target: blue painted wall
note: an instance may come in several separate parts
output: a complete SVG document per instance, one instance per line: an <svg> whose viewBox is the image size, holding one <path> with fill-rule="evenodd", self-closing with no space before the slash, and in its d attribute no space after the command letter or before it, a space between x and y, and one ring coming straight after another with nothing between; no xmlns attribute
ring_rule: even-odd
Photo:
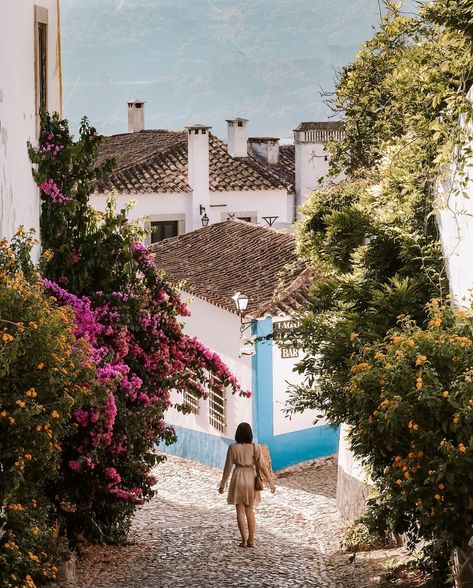
<svg viewBox="0 0 473 588"><path fill-rule="evenodd" d="M300 462L333 454L338 450L339 429L328 426L314 427L280 435L273 435L273 369L272 340L267 341L263 340L256 343L256 353L253 359L253 384L254 398L253 402L254 428L258 442L267 444L271 453L273 470L281 469ZM259 337L264 337L272 333L272 317L257 321L255 334Z"/></svg>
<svg viewBox="0 0 473 588"><path fill-rule="evenodd" d="M163 444L159 445L158 449L165 452L187 458L219 468L223 470L228 446L235 440L178 426L174 426L177 437L177 443L167 446Z"/></svg>

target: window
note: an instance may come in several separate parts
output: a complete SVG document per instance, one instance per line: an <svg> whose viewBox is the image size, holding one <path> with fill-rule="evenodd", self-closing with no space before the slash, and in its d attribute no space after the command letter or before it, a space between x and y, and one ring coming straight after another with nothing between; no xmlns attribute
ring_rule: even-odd
<svg viewBox="0 0 473 588"><path fill-rule="evenodd" d="M220 432L225 432L226 426L226 401L224 388L221 390L211 390L209 394L209 424Z"/></svg>
<svg viewBox="0 0 473 588"><path fill-rule="evenodd" d="M172 220L170 221L152 221L151 224L152 231L151 236L151 243L156 243L168 238L173 237L178 235L178 220Z"/></svg>
<svg viewBox="0 0 473 588"><path fill-rule="evenodd" d="M35 79L36 101L36 114L39 118L40 111L48 109L48 16L48 12L46 8L35 5Z"/></svg>
<svg viewBox="0 0 473 588"><path fill-rule="evenodd" d="M199 414L200 408L199 398L196 393L190 390L185 390L183 394L183 404L189 409L191 413L195 414Z"/></svg>
<svg viewBox="0 0 473 588"><path fill-rule="evenodd" d="M47 109L47 24L39 22L37 23L38 53L38 111L40 112Z"/></svg>

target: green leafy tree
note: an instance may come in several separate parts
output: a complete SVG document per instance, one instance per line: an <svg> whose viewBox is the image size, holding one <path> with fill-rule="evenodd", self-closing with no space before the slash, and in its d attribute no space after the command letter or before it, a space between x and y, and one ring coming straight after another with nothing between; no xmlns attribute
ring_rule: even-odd
<svg viewBox="0 0 473 588"><path fill-rule="evenodd" d="M460 123L471 118L471 106L466 96L472 76L471 2L436 1L419 7L419 16L406 16L399 5L386 1L387 10L374 37L363 46L354 63L343 68L331 106L345 118L345 139L332 146L332 171L346 170L350 179L326 192L313 193L303 208L298 230L299 254L312 260L323 276L314 286L311 304L300 314L297 327L285 336L305 351L297 370L306 376L303 384L290 391L290 411L322 410L333 424L350 424L352 448L357 456L370 467L380 498L371 503L370 518L374 528L406 532L413 542L423 539L427 561L443 587L454 546L465 547L470 537L470 511L465 492L454 486L470 483L462 447L469 448L469 424L462 420L465 430L450 427L455 415L469 412L469 380L462 380L470 367L468 352L456 353L456 340L448 345L432 336L446 328L445 340L469 335L445 307L446 320L433 330L431 299L446 300L448 288L436 221L436 182L449 166L454 153L460 170L470 154L468 128ZM443 437L455 449L459 464L449 470L449 493L447 510L441 510L447 498L436 499L435 484L447 484L436 477L446 456L442 448L436 449ZM415 441L409 422L419 424L423 440L417 450L428 456L413 476L408 468L415 467L411 442ZM424 368L432 378L419 395L417 357L429 357ZM393 328L402 340L415 340L414 348L392 347ZM391 478L396 459L400 459L410 476ZM463 392L446 402L441 393L461 385ZM378 365L378 353L389 355L388 364ZM428 454L426 447L431 441L436 447ZM391 382L386 391L380 381ZM464 525L450 524L463 518Z"/></svg>

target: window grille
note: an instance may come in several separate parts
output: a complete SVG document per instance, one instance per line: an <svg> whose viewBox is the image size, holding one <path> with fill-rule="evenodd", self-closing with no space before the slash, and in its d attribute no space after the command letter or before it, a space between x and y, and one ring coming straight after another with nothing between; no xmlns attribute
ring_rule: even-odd
<svg viewBox="0 0 473 588"><path fill-rule="evenodd" d="M199 414L200 408L200 403L198 395L194 391L190 390L185 390L183 394L183 402L185 406L189 409L191 413L195 414Z"/></svg>
<svg viewBox="0 0 473 588"><path fill-rule="evenodd" d="M215 389L210 391L209 396L209 424L220 432L225 432L226 426L226 397L225 390L217 390Z"/></svg>

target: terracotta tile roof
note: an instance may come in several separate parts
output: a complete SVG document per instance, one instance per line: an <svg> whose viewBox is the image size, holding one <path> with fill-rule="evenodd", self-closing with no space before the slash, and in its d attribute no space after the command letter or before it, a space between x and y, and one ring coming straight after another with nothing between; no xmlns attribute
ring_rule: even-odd
<svg viewBox="0 0 473 588"><path fill-rule="evenodd" d="M97 185L97 192L103 192L114 188L119 192L131 193L180 192L191 192L187 179L187 135L185 131L178 132L163 130L146 130L136 133L127 133L105 137L99 152L98 165L108 158L115 157L118 165L106 183Z"/></svg>
<svg viewBox="0 0 473 588"><path fill-rule="evenodd" d="M291 189L289 191L295 191L295 145L281 145L279 152L279 164L272 170L279 175L281 179L288 183Z"/></svg>
<svg viewBox="0 0 473 588"><path fill-rule="evenodd" d="M253 190L276 189L288 189L288 184L280 176L277 172L277 166L271 166L262 164L259 160L250 156L241 158L235 158L229 155L227 149L227 145L211 133L210 138L210 167L209 171L210 175L210 191L217 191Z"/></svg>
<svg viewBox="0 0 473 588"><path fill-rule="evenodd" d="M315 274L308 263L297 258L295 251L295 236L269 228L236 220L229 220L153 244L150 248L158 264L165 272L172 283L186 282L182 290L236 314L235 306L232 297L237 290L250 297L246 314L256 318L269 314L291 314L308 300L308 290Z"/></svg>
<svg viewBox="0 0 473 588"><path fill-rule="evenodd" d="M146 130L138 133L128 133L106 137L101 147L98 162L103 162L106 158L115 157L118 165L106 183L98 183L97 192L104 192L111 189L132 194L145 193L190 192L187 170L187 136L185 131L179 132L160 130ZM282 155L278 165L266 165L254 157L234 158L227 153L227 145L211 133L209 137L210 164L210 191L237 191L282 189L293 191L295 182L294 171L294 157L286 147L281 148Z"/></svg>
<svg viewBox="0 0 473 588"><path fill-rule="evenodd" d="M343 130L344 125L343 121L324 121L320 122L301 122L298 126L294 131L304 131L315 130L328 131Z"/></svg>

